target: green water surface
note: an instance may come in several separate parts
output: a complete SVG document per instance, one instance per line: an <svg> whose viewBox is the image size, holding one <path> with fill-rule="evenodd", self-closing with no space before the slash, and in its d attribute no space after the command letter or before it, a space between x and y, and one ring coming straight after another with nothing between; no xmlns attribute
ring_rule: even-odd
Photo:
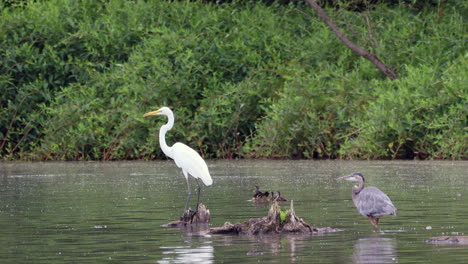
<svg viewBox="0 0 468 264"><path fill-rule="evenodd" d="M321 227L328 226L341 229L341 232L319 235L268 235L258 236L202 235L195 229L164 228L160 226L178 218L183 210L187 189L182 173L171 160L154 162L90 162L0 163L0 263L267 263L468 263L468 247L431 245L424 242L431 236L468 234L468 162L434 161L207 161L214 183L211 187L202 187L201 201L209 208L212 216L211 226L221 226L225 221L236 222L267 215L268 206L255 204L249 201L257 184L264 191L280 191L285 198L294 201L296 214L310 224ZM359 171L365 175L367 184L378 187L389 195L398 210L398 216L381 218L380 232L375 232L368 220L357 213L351 200L352 183L335 181L337 177ZM195 181L190 178L193 191L192 208L196 203Z"/></svg>

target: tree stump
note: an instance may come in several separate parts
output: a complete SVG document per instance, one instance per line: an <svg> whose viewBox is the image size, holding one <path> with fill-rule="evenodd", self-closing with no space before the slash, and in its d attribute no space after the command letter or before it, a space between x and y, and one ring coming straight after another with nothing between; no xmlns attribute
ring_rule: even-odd
<svg viewBox="0 0 468 264"><path fill-rule="evenodd" d="M184 213L183 218L182 216L180 220L173 221L167 224L161 226L166 227L184 227L189 225L204 224L209 224L210 218L210 212L203 204L199 204L198 206L198 210L196 211L189 209Z"/></svg>
<svg viewBox="0 0 468 264"><path fill-rule="evenodd" d="M426 243L440 245L464 245L464 246L468 245L468 236L435 236L437 237L432 237L427 240L426 239Z"/></svg>
<svg viewBox="0 0 468 264"><path fill-rule="evenodd" d="M268 234L277 233L275 234L288 233L304 233L309 234L331 232L336 232L341 230L328 227L322 228L313 227L305 222L295 214L293 201L291 199L290 209L283 212L277 202L274 202L271 206L267 216L260 218L253 218L241 223L233 224L227 221L222 227L210 228L208 231L209 234L244 234L249 235Z"/></svg>

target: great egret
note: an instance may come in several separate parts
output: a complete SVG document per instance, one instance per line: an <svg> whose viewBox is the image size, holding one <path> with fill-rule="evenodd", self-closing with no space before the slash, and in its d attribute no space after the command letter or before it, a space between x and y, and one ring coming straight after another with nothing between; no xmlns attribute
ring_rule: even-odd
<svg viewBox="0 0 468 264"><path fill-rule="evenodd" d="M201 179L206 186L212 185L213 181L211 177L207 166L205 162L202 158L196 151L184 144L179 142L176 143L171 147L166 144L165 136L167 131L171 130L174 124L174 115L170 108L166 107L163 107L158 110L146 113L144 117L156 115L162 115L167 116L168 122L160 128L159 135L160 146L165 155L173 159L178 167L181 168L187 182L188 192L184 212L182 216L182 220L188 209L188 205L191 195L191 191L188 176L189 174L195 178L198 186L197 191L198 194L197 199L197 205L195 212L197 211L199 202L200 192L200 187L198 179Z"/></svg>
<svg viewBox="0 0 468 264"><path fill-rule="evenodd" d="M338 180L357 181L359 185L353 186L352 191L352 199L356 208L361 215L366 216L376 229L378 229L379 222L379 218L380 218L386 215L396 215L397 208L393 204L389 197L382 191L375 187L368 187L364 188L365 178L360 172L356 172L350 175L340 177Z"/></svg>

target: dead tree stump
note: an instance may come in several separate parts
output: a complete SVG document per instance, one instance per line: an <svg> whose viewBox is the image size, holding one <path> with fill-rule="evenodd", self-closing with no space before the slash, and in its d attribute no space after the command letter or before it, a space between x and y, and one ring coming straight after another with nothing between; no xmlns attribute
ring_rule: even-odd
<svg viewBox="0 0 468 264"><path fill-rule="evenodd" d="M468 244L468 236L438 236L436 237L432 237L425 241L429 244L442 245L462 245L467 246Z"/></svg>
<svg viewBox="0 0 468 264"><path fill-rule="evenodd" d="M199 210L195 211L189 209L185 212L183 218L182 216L180 220L173 221L167 224L161 226L166 227L183 227L194 224L209 224L210 218L210 212L203 204L199 204L197 209Z"/></svg>
<svg viewBox="0 0 468 264"><path fill-rule="evenodd" d="M278 203L274 202L270 208L268 215L262 218L252 218L242 223L233 224L227 221L222 227L210 228L208 232L210 234L245 234L250 235L279 233L305 233L309 234L331 232L336 232L341 230L328 227L322 228L313 227L305 222L295 214L293 201L291 199L290 209L286 211L282 211Z"/></svg>

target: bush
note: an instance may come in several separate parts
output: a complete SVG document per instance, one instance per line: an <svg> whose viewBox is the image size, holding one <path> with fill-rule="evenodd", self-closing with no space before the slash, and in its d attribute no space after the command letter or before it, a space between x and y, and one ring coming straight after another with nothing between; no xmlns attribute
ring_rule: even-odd
<svg viewBox="0 0 468 264"><path fill-rule="evenodd" d="M377 99L370 101L361 115L355 117L351 125L359 132L345 143L340 153L346 156L362 158L411 158L416 156L420 158L455 158L466 157L467 123L467 89L462 84L468 81L466 75L460 73L468 70L468 65L462 62L466 59L466 55L459 58L449 65L442 73L431 67L407 67L408 76L395 82L385 82L379 81L374 83Z"/></svg>
<svg viewBox="0 0 468 264"><path fill-rule="evenodd" d="M463 44L463 19L455 14L448 19L450 23L440 23L436 13L418 17L411 16L409 12L376 10L380 15L373 27L378 40L377 53L390 65L395 68L402 79L393 82L381 77L373 65L345 50L320 60L321 65L307 69L313 64L298 65L297 69L292 71L292 81L288 81L280 92L279 99L273 101L265 116L259 124L256 136L245 145L245 151L254 157L309 158L363 158L367 159L384 158L466 158L466 85L462 84L466 77L463 73L466 68L466 49ZM327 47L339 45L338 43L328 43L321 45L322 40L329 38L316 35L316 42L309 44L314 48L327 51ZM365 38L366 28L353 28L355 43ZM359 25L355 15L346 12L338 14L344 19L354 25Z"/></svg>
<svg viewBox="0 0 468 264"><path fill-rule="evenodd" d="M77 83L83 84L89 81L95 73L107 71L111 62L115 63L125 61L133 45L137 43L144 32L130 23L138 20L142 12L127 12L129 7L117 1L104 5L96 1L87 0L79 1L54 1L35 3L30 1L24 10L16 9L3 9L0 25L0 71L2 75L0 82L0 102L2 109L0 123L0 134L2 142L0 146L0 156L13 157L24 156L41 143L43 134L42 128L50 117L45 114L52 100L63 87ZM132 14L132 17L124 14Z"/></svg>
<svg viewBox="0 0 468 264"><path fill-rule="evenodd" d="M317 17L307 5L267 5L253 1L247 7L238 3L217 5L185 1L52 1L31 2L20 8L3 8L0 26L0 92L1 113L0 124L0 159L93 160L163 158L157 137L159 126L167 121L163 118L143 119L142 114L165 105L173 108L176 118L175 128L167 134L168 144L181 141L200 151L205 157L220 158L266 157L296 158L466 158L466 77L466 48L464 44L464 19L455 8L445 8L442 15L436 10L427 9L419 13L401 6L376 5L369 11L377 55L402 78L392 83L370 63L347 49ZM370 49L367 25L362 14L340 9L327 9L330 16L350 38L361 46Z"/></svg>
<svg viewBox="0 0 468 264"><path fill-rule="evenodd" d="M184 4L176 5L163 2L156 5L147 7L160 14L159 23L151 27L151 34L135 48L127 63L111 65L109 72L99 73L84 86L80 84L70 85L61 91L50 107L46 107L48 115L54 117L45 130L45 139L39 150L43 159L95 159L163 157L158 145L157 135L160 123L167 120L143 120L142 113L164 105L172 107L176 115L176 127L168 135L168 142L183 141L209 156L218 157L231 157L240 155L238 151L245 137L253 132L254 122L264 109L257 105L259 100L272 94L273 84L277 82L267 65L277 58L273 55L284 48L285 43L279 41L282 31L267 31L264 27L272 27L275 19L271 14L272 10L259 6L254 10L246 12L235 8L213 10L211 6ZM264 26L249 27L260 16L264 17ZM258 39L258 35L278 40L270 42ZM239 12L236 19L229 18L232 12ZM257 17L249 16L256 11Z"/></svg>

